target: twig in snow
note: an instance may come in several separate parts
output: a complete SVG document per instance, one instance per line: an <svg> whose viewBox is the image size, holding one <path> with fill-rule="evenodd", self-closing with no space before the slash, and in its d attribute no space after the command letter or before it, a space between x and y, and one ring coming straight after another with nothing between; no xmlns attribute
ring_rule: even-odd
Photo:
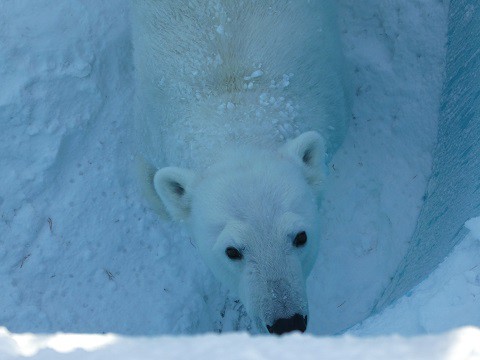
<svg viewBox="0 0 480 360"><path fill-rule="evenodd" d="M112 281L113 281L115 277L109 270L105 269L104 270L105 272L108 277L109 280Z"/></svg>
<svg viewBox="0 0 480 360"><path fill-rule="evenodd" d="M31 255L32 254L27 254L22 260L20 266L20 268L22 268L25 262Z"/></svg>
<svg viewBox="0 0 480 360"><path fill-rule="evenodd" d="M53 233L53 222L51 218L49 217L47 221L48 221L49 228L51 233Z"/></svg>

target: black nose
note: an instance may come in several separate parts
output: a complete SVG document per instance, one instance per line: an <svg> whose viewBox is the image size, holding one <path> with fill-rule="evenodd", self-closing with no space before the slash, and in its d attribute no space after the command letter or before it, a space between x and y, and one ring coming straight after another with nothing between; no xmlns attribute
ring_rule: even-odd
<svg viewBox="0 0 480 360"><path fill-rule="evenodd" d="M267 328L270 333L280 335L287 332L296 331L304 332L306 330L307 322L307 316L303 316L299 314L296 314L291 317L286 319L279 319L274 322L272 326L267 325Z"/></svg>

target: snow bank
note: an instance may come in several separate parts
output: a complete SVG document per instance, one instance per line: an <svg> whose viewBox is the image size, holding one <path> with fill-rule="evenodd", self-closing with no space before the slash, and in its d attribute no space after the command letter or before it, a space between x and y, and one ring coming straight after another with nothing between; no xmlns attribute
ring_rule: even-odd
<svg viewBox="0 0 480 360"><path fill-rule="evenodd" d="M8 333L5 329L0 328L0 355L3 360L24 359L40 360L71 359L152 359L198 359L233 359L257 360L262 359L291 359L298 356L303 359L380 360L388 359L431 360L439 359L448 360L472 360L480 358L480 330L476 328L464 328L443 335L406 338L396 336L361 339L348 336L333 338L320 338L295 334L283 337L260 336L254 337L245 334L225 335L210 335L186 337L132 338L110 335L94 335L60 334L45 336L26 334L21 335Z"/></svg>
<svg viewBox="0 0 480 360"><path fill-rule="evenodd" d="M365 336L399 333L407 335L442 332L457 327L480 323L480 216L466 222L465 226L469 231L462 241L458 244L447 258L420 284L411 290L391 306L379 314L369 318L349 331L350 334Z"/></svg>
<svg viewBox="0 0 480 360"><path fill-rule="evenodd" d="M330 164L330 176L322 214L323 238L318 261L309 281L310 321L313 333L330 334L340 332L369 316L408 251L421 207L427 182L431 174L445 64L448 5L441 1L411 1L341 0L340 5L340 17L347 58L353 67L354 107L348 135L345 142Z"/></svg>
<svg viewBox="0 0 480 360"><path fill-rule="evenodd" d="M453 248L465 236L464 223L467 219L480 215L480 84L479 76L480 70L480 7L477 0L452 0L449 7L448 38L446 65L446 76L441 102L437 144L435 149L432 173L424 196L425 200L408 250L398 268L394 277L376 307L377 311L402 295L425 278L450 252Z"/></svg>

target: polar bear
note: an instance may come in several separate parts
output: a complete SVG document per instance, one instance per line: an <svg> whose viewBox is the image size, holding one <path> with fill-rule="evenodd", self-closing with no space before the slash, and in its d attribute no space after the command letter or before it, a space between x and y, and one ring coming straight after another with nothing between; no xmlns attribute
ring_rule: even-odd
<svg viewBox="0 0 480 360"><path fill-rule="evenodd" d="M349 111L349 101L341 48L336 23L334 2L305 0L133 0L133 37L136 78L135 125L141 181L150 204L162 217L181 222L187 226L203 259L217 277L241 299L249 315L260 331L278 334L296 330L306 331L308 316L306 279L315 263L320 237L318 208L326 174L326 164L344 137Z"/></svg>

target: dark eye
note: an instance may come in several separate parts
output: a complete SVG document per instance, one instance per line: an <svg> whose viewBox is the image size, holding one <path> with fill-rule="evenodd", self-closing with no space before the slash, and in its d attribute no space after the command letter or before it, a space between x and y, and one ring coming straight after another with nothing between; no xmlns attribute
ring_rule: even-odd
<svg viewBox="0 0 480 360"><path fill-rule="evenodd" d="M243 256L239 250L233 247L228 247L225 252L228 257L233 260L240 260L244 257Z"/></svg>
<svg viewBox="0 0 480 360"><path fill-rule="evenodd" d="M307 241L307 236L304 230L303 232L300 232L296 235L294 240L293 241L293 245L296 247L301 247L305 245Z"/></svg>

